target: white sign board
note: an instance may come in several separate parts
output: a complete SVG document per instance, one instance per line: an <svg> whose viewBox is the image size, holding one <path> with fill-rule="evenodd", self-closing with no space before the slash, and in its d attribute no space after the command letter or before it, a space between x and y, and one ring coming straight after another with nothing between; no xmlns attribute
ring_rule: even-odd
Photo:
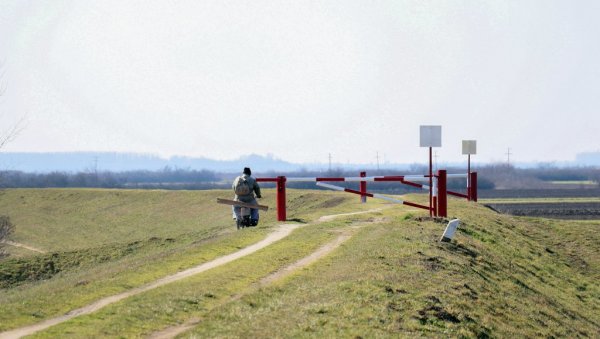
<svg viewBox="0 0 600 339"><path fill-rule="evenodd" d="M437 126L420 125L420 147L441 147L441 126Z"/></svg>
<svg viewBox="0 0 600 339"><path fill-rule="evenodd" d="M448 224L440 240L442 242L450 242L452 239L456 230L459 227L460 221L459 219L452 219Z"/></svg>
<svg viewBox="0 0 600 339"><path fill-rule="evenodd" d="M463 155L476 154L476 140L462 140L462 153Z"/></svg>

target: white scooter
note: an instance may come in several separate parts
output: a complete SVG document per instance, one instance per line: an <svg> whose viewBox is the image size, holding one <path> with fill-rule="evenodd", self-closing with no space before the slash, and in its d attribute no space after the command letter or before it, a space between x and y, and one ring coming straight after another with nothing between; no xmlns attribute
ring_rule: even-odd
<svg viewBox="0 0 600 339"><path fill-rule="evenodd" d="M239 229L252 226L256 226L257 225L252 225L251 214L251 209L247 207L241 206L240 207L240 211L239 216L236 220L237 229Z"/></svg>
<svg viewBox="0 0 600 339"><path fill-rule="evenodd" d="M238 229L257 226L258 222L258 217L255 221L251 217L251 208L264 211L268 211L269 207L264 205L258 205L250 204L239 201L231 200L227 199L217 198L217 203L229 205L236 207L239 207L239 218L235 214L233 215L236 220L236 225Z"/></svg>

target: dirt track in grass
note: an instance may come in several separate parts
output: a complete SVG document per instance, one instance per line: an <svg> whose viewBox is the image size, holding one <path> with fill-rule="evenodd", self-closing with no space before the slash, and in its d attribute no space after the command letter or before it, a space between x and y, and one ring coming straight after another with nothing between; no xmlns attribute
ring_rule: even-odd
<svg viewBox="0 0 600 339"><path fill-rule="evenodd" d="M31 246L8 240L2 240L0 242L11 246L23 248L34 252L42 253L42 254L47 252L44 251Z"/></svg>
<svg viewBox="0 0 600 339"><path fill-rule="evenodd" d="M351 238L354 233L353 231L363 226L363 224L357 224L346 230L340 230L340 234L332 241L324 245L309 255L261 279L258 285L260 287L268 285L291 274L296 271L314 263L336 249L346 241ZM179 325L170 327L155 333L148 338L152 339L164 339L173 338L193 328L201 323L202 319L196 318L192 318L187 321ZM349 214L341 214L337 215L321 217L318 222L330 220L336 217ZM236 295L222 304L225 304L237 300L243 295ZM381 222L385 219L377 219L371 222ZM350 213L350 215L366 213L366 212L358 212L356 213ZM368 212L373 212L374 210Z"/></svg>
<svg viewBox="0 0 600 339"><path fill-rule="evenodd" d="M92 313L104 307L130 297L168 284L206 271L228 263L253 253L274 243L288 236L294 229L311 224L302 225L300 224L282 224L275 231L271 233L264 239L252 245L230 254L163 278L149 284L115 295L103 298L89 305L71 311L64 315L43 321L39 323L7 331L0 334L0 339L11 338L19 338L25 336L30 335L79 316ZM317 251L322 253L311 258L316 252L300 261L307 259L304 265L308 265L334 249L350 237L343 234ZM194 323L184 323L183 325L167 329L156 334L158 338L171 337L188 329L194 326ZM375 212L382 209L376 209L367 211L334 215L321 217L318 222L328 221L340 216L361 214ZM297 266L296 269L303 266Z"/></svg>

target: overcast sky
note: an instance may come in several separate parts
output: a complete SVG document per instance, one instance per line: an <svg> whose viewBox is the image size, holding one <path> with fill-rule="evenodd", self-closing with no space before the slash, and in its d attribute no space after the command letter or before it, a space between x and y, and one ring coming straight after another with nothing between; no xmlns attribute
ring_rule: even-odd
<svg viewBox="0 0 600 339"><path fill-rule="evenodd" d="M513 161L572 160L577 152L600 150L600 1L475 1L220 1L100 1L64 0L46 1L0 0L0 57L5 91L0 100L0 122L4 131L25 115L27 126L3 151L118 151L231 159L248 153L269 154L293 162L327 162L329 152L335 162L374 163L377 151L388 162L427 162L427 150L419 147L419 125L442 125L442 147L436 150L440 161L460 161L462 139L477 139L477 161L505 161L508 147Z"/></svg>

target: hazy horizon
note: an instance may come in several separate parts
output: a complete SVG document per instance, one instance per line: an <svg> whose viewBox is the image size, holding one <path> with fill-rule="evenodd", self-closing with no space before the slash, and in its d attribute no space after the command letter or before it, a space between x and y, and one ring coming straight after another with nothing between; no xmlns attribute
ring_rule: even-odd
<svg viewBox="0 0 600 339"><path fill-rule="evenodd" d="M461 150L461 140L476 139L478 152L472 159L479 162L505 162L510 147L511 161L524 163L572 161L577 153L600 150L596 129L600 122L600 52L599 1L424 2L420 1L324 1L320 2L220 1L142 2L98 1L29 2L6 0L0 4L0 80L6 89L0 100L0 133L25 116L28 123L15 140L4 147L3 152L120 152L225 159L235 159L245 154L271 154L294 163L327 163L329 153L335 163L375 163L377 152L382 163L425 163L428 150L419 147L419 125L442 125L442 148L436 149L439 162L462 162Z"/></svg>
<svg viewBox="0 0 600 339"><path fill-rule="evenodd" d="M256 172L284 172L309 170L310 171L343 170L349 171L395 170L400 174L416 168L415 166L427 166L427 161L408 163L347 163L332 161L331 168L327 162L303 163L292 162L273 154L264 155L248 154L232 159L224 159L198 158L182 156L173 156L165 159L156 154L126 153L105 152L101 153L80 151L78 152L28 153L16 152L0 152L0 171L18 171L34 173L104 171L117 172L142 170L159 171L167 167L173 169L205 170L230 173L239 173L243 167L251 167ZM600 168L600 152L578 154L574 161L537 163L510 162L513 167L522 169L533 168L547 169L552 168ZM455 171L459 169L466 169L466 161L454 162L438 162L434 157L434 169L449 169ZM496 163L488 163L477 161L472 161L471 168L476 171L481 168L491 166L506 165L507 161Z"/></svg>

